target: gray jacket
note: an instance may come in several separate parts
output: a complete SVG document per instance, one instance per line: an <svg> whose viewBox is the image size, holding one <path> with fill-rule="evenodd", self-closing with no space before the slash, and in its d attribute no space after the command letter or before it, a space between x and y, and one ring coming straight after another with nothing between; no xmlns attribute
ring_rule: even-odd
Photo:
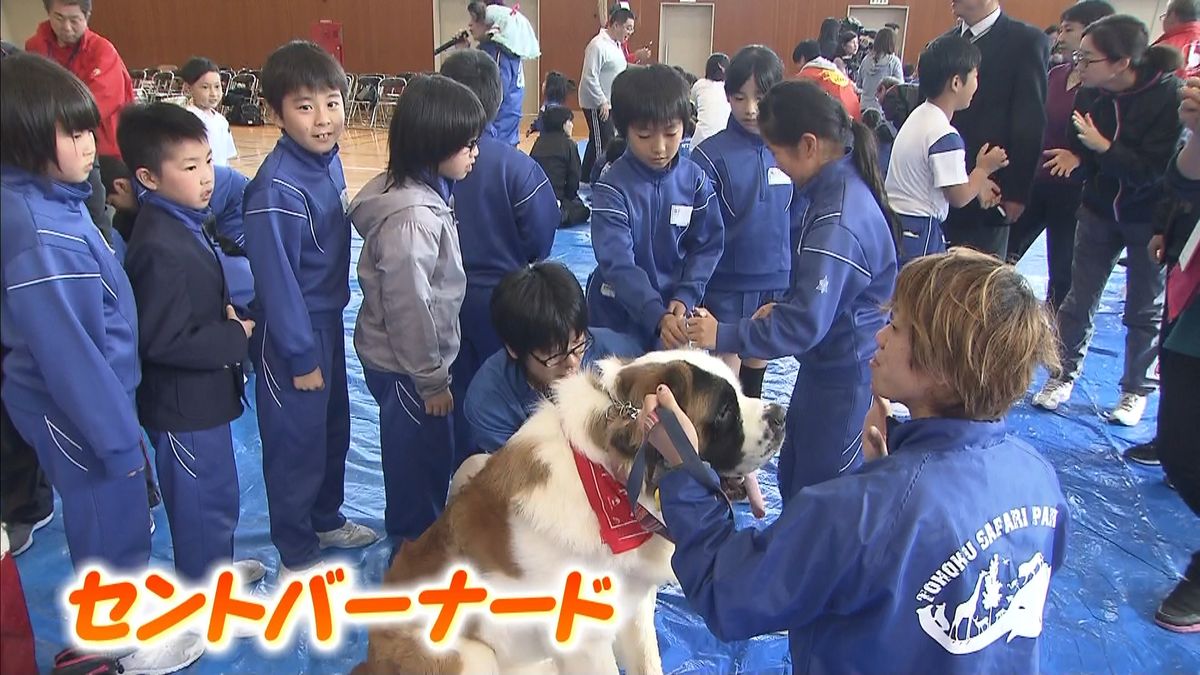
<svg viewBox="0 0 1200 675"><path fill-rule="evenodd" d="M425 400L448 389L450 382L449 368L458 355L460 343L459 313L467 287L454 211L431 186L412 180L386 190L389 178L384 172L368 182L351 203L349 217L364 241L358 264L358 279L364 299L355 324L354 346L364 367L411 376L420 394Z"/></svg>

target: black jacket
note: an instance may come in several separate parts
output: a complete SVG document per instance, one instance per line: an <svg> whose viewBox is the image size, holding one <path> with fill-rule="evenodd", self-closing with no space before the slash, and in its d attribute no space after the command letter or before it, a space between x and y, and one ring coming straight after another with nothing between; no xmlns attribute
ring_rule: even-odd
<svg viewBox="0 0 1200 675"><path fill-rule="evenodd" d="M542 168L549 179L557 199L561 202L577 198L581 172L581 162L576 142L561 132L543 132L536 141L530 155Z"/></svg>
<svg viewBox="0 0 1200 675"><path fill-rule="evenodd" d="M1177 154L1170 162L1165 178L1168 195L1162 217L1156 218L1154 225L1156 234L1164 234L1165 244L1165 259L1168 264L1173 264L1179 261L1184 247L1194 228L1200 225L1200 181L1184 177L1177 167Z"/></svg>
<svg viewBox="0 0 1200 675"><path fill-rule="evenodd" d="M248 354L248 340L240 323L226 318L226 307L230 302L223 273L212 246L202 243L194 228L200 223L189 224L155 203L145 203L139 211L124 263L137 301L142 378L136 394L140 422L148 429L159 431L197 431L217 427L238 418L243 411L241 400L244 384L241 366Z"/></svg>
<svg viewBox="0 0 1200 675"><path fill-rule="evenodd" d="M952 123L965 141L968 172L973 170L978 152L985 143L1004 147L1009 159L1009 166L993 175L1005 199L1026 204L1041 158L1044 126L1049 52L1049 40L1041 29L1013 19L1002 12L991 28L974 42L982 54L978 77L979 86L970 106L953 116ZM957 26L946 35L959 35L961 27ZM1001 219L995 209L988 211L992 218Z"/></svg>
<svg viewBox="0 0 1200 675"><path fill-rule="evenodd" d="M1163 179L1169 164L1179 146L1182 128L1178 113L1180 81L1172 74L1153 73L1144 75L1133 89L1117 94L1097 89L1083 89L1076 95L1075 110L1091 116L1100 133L1114 142L1103 155L1087 149L1074 133L1069 134L1070 149L1081 158L1080 174L1085 180L1081 204L1098 216L1118 222L1149 223L1154 221L1157 206L1163 195Z"/></svg>

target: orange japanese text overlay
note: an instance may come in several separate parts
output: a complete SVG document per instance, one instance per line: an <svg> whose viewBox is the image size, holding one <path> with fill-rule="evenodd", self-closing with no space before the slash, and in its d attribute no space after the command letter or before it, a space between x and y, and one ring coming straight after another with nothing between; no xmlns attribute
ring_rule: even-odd
<svg viewBox="0 0 1200 675"><path fill-rule="evenodd" d="M565 649L573 646L586 628L612 629L616 621L616 589L612 576L577 570L537 588L505 578L493 586L468 566L453 566L443 577L409 587L370 587L356 582L351 566L331 563L272 582L261 582L257 589L242 583L231 565L215 570L205 584L185 583L166 570L149 570L137 576L111 574L98 566L85 569L61 594L69 633L80 648L111 650L151 645L186 631L203 635L210 649L221 652L239 639L255 639L268 650L279 650L294 644L298 633L322 651L332 651L340 644L344 633L365 626L384 624L412 624L420 629L428 646L436 650L454 647L464 621L540 623L553 644Z"/></svg>

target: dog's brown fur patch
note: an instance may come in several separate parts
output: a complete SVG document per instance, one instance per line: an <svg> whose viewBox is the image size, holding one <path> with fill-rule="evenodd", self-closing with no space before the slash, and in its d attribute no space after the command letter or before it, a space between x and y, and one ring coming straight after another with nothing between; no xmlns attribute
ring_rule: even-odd
<svg viewBox="0 0 1200 675"><path fill-rule="evenodd" d="M521 574L513 553L511 528L508 517L513 497L549 481L549 468L536 456L534 443L517 438L513 440L490 458L479 473L472 478L450 502L440 518L419 538L402 545L384 579L385 585L409 588L442 576L458 560L469 560L477 572L499 572L515 577ZM361 675L382 675L386 673L460 673L464 664L456 652L437 654L427 649L421 638L412 632L413 626L404 624L370 629L367 660L352 671Z"/></svg>

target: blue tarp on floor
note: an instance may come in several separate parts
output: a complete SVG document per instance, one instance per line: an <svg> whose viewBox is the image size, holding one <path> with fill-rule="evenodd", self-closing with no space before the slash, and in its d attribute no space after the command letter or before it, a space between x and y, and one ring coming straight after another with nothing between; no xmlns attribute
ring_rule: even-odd
<svg viewBox="0 0 1200 675"><path fill-rule="evenodd" d="M1098 414L1117 399L1123 347L1122 306L1124 276L1119 270L1110 282L1097 318L1097 334L1085 363L1085 371L1068 406L1055 414L1035 411L1024 401L1010 414L1011 429L1046 454L1056 466L1073 511L1066 566L1054 577L1042 641L1042 669L1051 672L1200 672L1200 639L1167 633L1153 624L1154 609L1176 582L1192 549L1200 546L1200 522L1164 483L1161 470L1131 466L1121 459L1122 449L1153 436L1157 397L1152 398L1144 423L1132 429L1109 426ZM790 672L785 633L727 645L714 638L676 590L660 592L657 619L664 669L668 673L753 673ZM18 560L38 642L38 662L44 673L64 641L60 590L72 574L59 514L54 521L36 534L36 544ZM380 469L376 405L367 389L352 347L348 352L353 441L347 466L345 515L382 530L384 499ZM250 643L242 643L221 654L209 653L188 671L194 673L346 673L362 659L366 649L366 631L349 631L337 653L325 654L303 644L269 656ZM262 558L274 572L278 563L269 539L257 427L252 410L234 424L242 506L237 539L237 556ZM570 266L582 282L594 265L588 230L582 227L559 232L552 256ZM329 556L357 567L359 578L370 584L381 580L389 553L386 543L365 550ZM773 363L766 385L770 399L786 404L795 372L794 360ZM152 564L171 568L170 535L162 508L154 512L157 524ZM1020 267L1040 290L1045 284L1045 262L1040 241ZM344 315L348 344L361 295L351 274L352 300ZM773 520L779 508L772 467L765 470L763 480ZM743 507L742 519L748 526L752 520ZM362 243L355 237L354 257Z"/></svg>

